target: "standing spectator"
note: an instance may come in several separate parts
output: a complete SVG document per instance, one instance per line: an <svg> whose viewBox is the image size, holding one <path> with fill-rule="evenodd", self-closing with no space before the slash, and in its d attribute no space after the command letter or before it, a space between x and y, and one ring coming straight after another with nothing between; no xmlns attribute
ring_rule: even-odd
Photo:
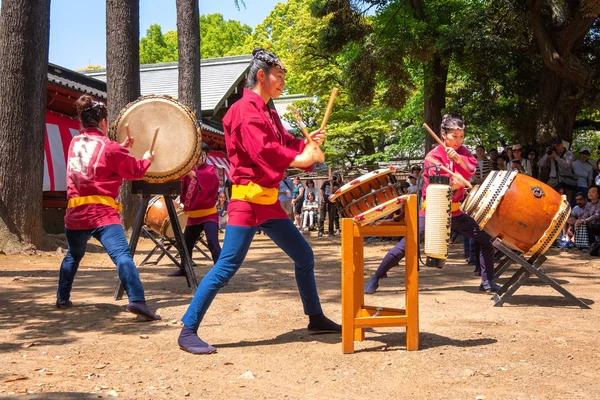
<svg viewBox="0 0 600 400"><path fill-rule="evenodd" d="M574 161L572 165L573 172L576 177L577 182L576 192L582 192L585 198L587 198L588 187L592 185L593 167L589 164L588 160L591 154L589 147L585 146L580 149L579 155L579 159Z"/></svg>
<svg viewBox="0 0 600 400"><path fill-rule="evenodd" d="M303 212L302 231L304 231L307 227L312 231L315 227L315 222L317 215L319 206L316 200L313 192L308 192L307 196L303 203L302 212Z"/></svg>
<svg viewBox="0 0 600 400"><path fill-rule="evenodd" d="M498 156L497 161L497 170L500 171L507 171L508 156L507 156L505 152L503 152Z"/></svg>
<svg viewBox="0 0 600 400"><path fill-rule="evenodd" d="M410 174L408 178L410 184L408 188L408 194L416 194L418 190L417 185L417 175L413 174Z"/></svg>
<svg viewBox="0 0 600 400"><path fill-rule="evenodd" d="M402 195L403 194L409 194L408 189L409 191L410 183L406 182L402 182L400 186Z"/></svg>
<svg viewBox="0 0 600 400"><path fill-rule="evenodd" d="M511 146L505 146L505 151L508 158L508 162L512 161L514 156L513 151Z"/></svg>
<svg viewBox="0 0 600 400"><path fill-rule="evenodd" d="M531 176L536 179L540 179L539 168L538 162L537 159L537 153L535 150L532 149L527 152L527 158L530 164L531 168Z"/></svg>
<svg viewBox="0 0 600 400"><path fill-rule="evenodd" d="M338 233L339 231L339 219L337 213L337 208L334 203L330 202L328 198L333 193L340 187L337 175L332 175L331 185L329 180L325 180L322 184L320 190L320 209L319 218L318 237L322 237L324 232L324 222L327 214L328 218L329 236L334 236L334 224Z"/></svg>
<svg viewBox="0 0 600 400"><path fill-rule="evenodd" d="M475 173L472 178L472 183L479 184L483 183L483 182L492 169L493 168L492 161L485 156L485 150L484 146L480 145L476 147L476 152L477 164L476 168Z"/></svg>
<svg viewBox="0 0 600 400"><path fill-rule="evenodd" d="M289 217L293 220L292 198L293 190L293 184L291 180L287 176L287 171L283 173L283 178L279 185L279 192L278 199L280 202L282 207L287 213Z"/></svg>
<svg viewBox="0 0 600 400"><path fill-rule="evenodd" d="M294 184L292 204L294 213L296 227L301 228L302 207L304 202L305 196L305 188L301 181L300 177L296 176L294 179Z"/></svg>
<svg viewBox="0 0 600 400"><path fill-rule="evenodd" d="M224 192L220 192L218 196L217 205L216 204L219 221L219 230L221 231L226 228L228 218L227 215L227 211L228 201Z"/></svg>
<svg viewBox="0 0 600 400"><path fill-rule="evenodd" d="M489 149L488 156L492 164L492 170L497 170L497 163L498 153L497 149L494 148L490 150Z"/></svg>
<svg viewBox="0 0 600 400"><path fill-rule="evenodd" d="M313 193L315 201L319 201L319 192L315 185L314 181L311 179L307 179L305 183L306 187L305 188L305 196L308 196L308 193Z"/></svg>
<svg viewBox="0 0 600 400"><path fill-rule="evenodd" d="M508 171L516 170L521 173L531 176L531 166L528 159L522 159L523 151L521 144L516 144L512 146L512 151L513 159L508 163L507 168Z"/></svg>
<svg viewBox="0 0 600 400"><path fill-rule="evenodd" d="M570 203L573 199L573 190L575 187L577 182L572 173L572 166L574 158L572 152L566 149L561 138L552 138L552 145L546 149L546 153L542 156L539 162L539 167L549 169L549 179L547 183L551 187L556 188L560 185L566 188L565 190Z"/></svg>

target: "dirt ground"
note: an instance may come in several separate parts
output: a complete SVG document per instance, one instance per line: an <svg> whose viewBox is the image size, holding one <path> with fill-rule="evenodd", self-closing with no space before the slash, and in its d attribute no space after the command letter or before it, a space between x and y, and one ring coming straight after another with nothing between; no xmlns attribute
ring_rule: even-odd
<svg viewBox="0 0 600 400"><path fill-rule="evenodd" d="M355 354L342 355L339 335L311 336L306 333L307 318L303 315L290 261L268 238L258 235L241 270L216 298L200 329L200 336L219 349L215 355L195 356L181 351L175 343L181 326L180 319L192 297L184 279L165 276L174 266L163 260L159 265L139 268L149 304L162 315L163 321L155 323L137 322L133 315L125 311L126 300L114 301L112 297L117 271L101 248L91 242L77 276L72 295L73 309L57 310L54 306L58 272L63 252L0 256L0 397L38 399L93 399L97 398L150 399L398 399L591 399L600 397L600 307L597 303L600 274L600 260L577 250L551 249L544 270L593 308L584 311L538 280L530 279L504 307L494 307L490 295L478 292L478 279L472 276L472 266L466 266L460 244L451 246L451 257L444 271L422 268L420 275L420 351L405 351L405 331L401 328L368 329L365 342L357 342ZM340 322L340 239L310 237L317 261L316 275L325 314ZM382 284L379 293L367 297L367 304L396 307L404 305L402 268L398 266ZM365 275L370 275L393 242L375 242L365 245ZM209 268L209 262L196 253L197 275L200 279ZM136 262L140 262L152 247L148 240L140 242Z"/></svg>

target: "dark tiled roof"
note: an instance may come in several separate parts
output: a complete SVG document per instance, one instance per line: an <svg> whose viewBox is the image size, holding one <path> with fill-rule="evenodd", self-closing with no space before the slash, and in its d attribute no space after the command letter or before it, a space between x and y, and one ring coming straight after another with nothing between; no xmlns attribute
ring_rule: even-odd
<svg viewBox="0 0 600 400"><path fill-rule="evenodd" d="M202 118L204 119L199 120L202 129L215 134L222 136L224 136L224 132L222 124L219 122L206 119Z"/></svg>
<svg viewBox="0 0 600 400"><path fill-rule="evenodd" d="M92 95L99 98L105 99L107 98L105 82L88 76L81 73L64 68L51 63L49 63L47 76L48 82L85 94Z"/></svg>
<svg viewBox="0 0 600 400"><path fill-rule="evenodd" d="M203 115L214 115L224 104L227 99L236 89L238 85L245 76L251 60L251 55L236 56L201 60L201 98ZM178 97L178 62L169 62L171 63L145 64L140 66L141 94L145 95L149 94L166 95L176 98ZM86 75L105 81L106 77L106 69L85 71Z"/></svg>

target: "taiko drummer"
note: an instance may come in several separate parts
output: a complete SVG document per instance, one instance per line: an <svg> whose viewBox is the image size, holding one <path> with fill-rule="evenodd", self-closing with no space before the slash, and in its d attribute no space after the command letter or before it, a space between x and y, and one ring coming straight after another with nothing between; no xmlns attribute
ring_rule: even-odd
<svg viewBox="0 0 600 400"><path fill-rule="evenodd" d="M100 241L116 266L119 277L123 283L129 299L127 310L150 321L162 319L147 307L144 295L144 290L119 218L121 205L115 201L123 179L134 180L141 179L155 158L148 150L139 162L127 150L134 142L128 137L123 144L116 143L105 137L108 131L107 110L104 104L84 95L79 98L76 103L78 115L82 126L81 133L73 138L69 147L67 167L67 190L68 206L65 217L65 229L68 246L68 251L61 265L56 305L60 310L72 307L70 296L72 285L81 260L85 253L88 240L93 237Z"/></svg>
<svg viewBox="0 0 600 400"><path fill-rule="evenodd" d="M184 326L177 341L182 349L195 354L208 354L217 350L201 340L197 333L200 323L219 290L235 275L245 258L253 238L259 227L294 261L296 280L305 314L309 316L308 330L313 333L341 332L341 327L324 316L317 291L314 273L314 255L310 246L278 202L278 186L287 167L308 168L316 162L323 162L324 156L319 147L323 141L325 132L320 129L311 134L312 141L298 140L285 130L276 111L270 110L267 104L271 99L279 97L285 86L286 69L275 55L262 49L255 49L247 78L247 85L242 98L233 105L224 117L223 122L233 185L232 198L228 207L229 220L221 254L219 260L200 282L191 304L182 319Z"/></svg>
<svg viewBox="0 0 600 400"><path fill-rule="evenodd" d="M427 206L425 197L428 184L427 177L436 174L433 161L462 176L468 181L474 173L477 161L466 147L462 145L464 138L464 131L465 127L462 120L444 114L441 126L441 132L445 148L439 145L428 153L425 159L423 176L425 177L422 192L424 200L419 219L419 236L423 234L425 227L425 210ZM463 213L460 209L460 202L464 197L464 186L452 179L452 210L451 229L469 238L475 239L475 244L480 250L479 262L481 266L481 283L478 290L496 292L500 287L494 282L494 248L491 243L491 236L480 229L476 222L470 215ZM388 252L380 264L376 272L365 286L364 291L368 294L375 293L379 285L380 279L386 277L389 270L398 264L405 254L405 242L403 238L397 245ZM441 171L439 175L450 176L447 172Z"/></svg>
<svg viewBox="0 0 600 400"><path fill-rule="evenodd" d="M196 164L181 180L181 201L184 206L184 212L188 218L184 233L184 240L190 257L192 257L193 248L200 236L204 231L213 262L216 263L221 253L221 248L218 239L218 215L216 205L219 186L219 181L215 166L205 163L210 149L207 143L202 143L201 155ZM170 273L169 276L185 276L183 265L180 268Z"/></svg>

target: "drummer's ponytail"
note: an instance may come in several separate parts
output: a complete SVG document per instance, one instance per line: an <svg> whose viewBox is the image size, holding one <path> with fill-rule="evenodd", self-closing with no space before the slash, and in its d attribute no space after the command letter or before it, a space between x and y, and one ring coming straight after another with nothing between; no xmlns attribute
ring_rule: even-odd
<svg viewBox="0 0 600 400"><path fill-rule="evenodd" d="M279 58L273 53L265 50L261 48L255 48L252 53L253 58L250 65L249 71L247 75L246 87L249 89L253 89L258 83L257 76L259 70L263 70L264 73L267 74L270 68L275 66L280 68L286 72L288 71L282 66Z"/></svg>
<svg viewBox="0 0 600 400"><path fill-rule="evenodd" d="M77 112L79 120L84 128L91 127L98 127L99 122L107 118L107 109L105 104L97 101L87 95L82 95L76 102Z"/></svg>

